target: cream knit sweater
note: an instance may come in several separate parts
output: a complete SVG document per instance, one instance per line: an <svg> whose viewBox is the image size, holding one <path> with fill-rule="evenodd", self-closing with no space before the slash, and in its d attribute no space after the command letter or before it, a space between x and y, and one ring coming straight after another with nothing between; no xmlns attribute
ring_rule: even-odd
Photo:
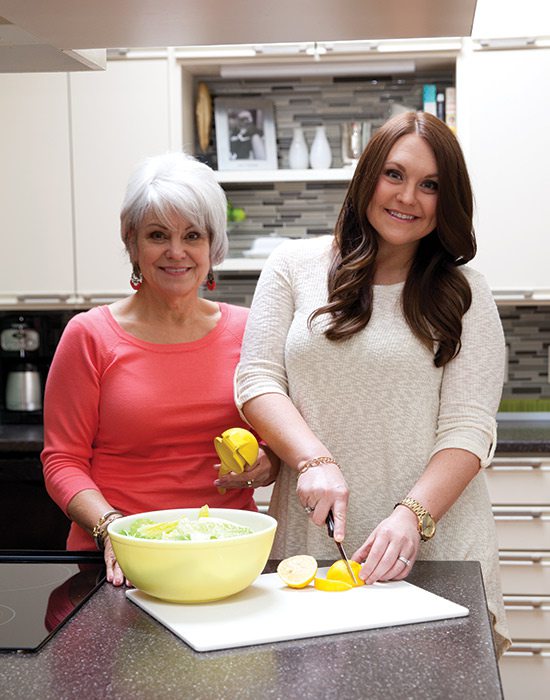
<svg viewBox="0 0 550 700"><path fill-rule="evenodd" d="M409 491L434 453L445 448L463 448L478 456L483 467L489 464L497 441L495 416L502 391L504 363L504 338L496 306L483 276L469 268L462 268L472 288L473 302L463 319L462 350L445 368L435 368L432 353L415 338L405 321L400 305L403 283L374 287L373 315L366 328L344 343L329 342L322 333L328 317L317 319L312 330L307 329L308 315L327 301L327 277L332 236L288 242L279 247L267 261L257 286L246 330L236 381L236 398L239 408L247 401L266 392L288 394L308 424L339 462L350 490L345 547L351 552L358 548L373 529ZM481 471L439 523L434 539L421 545L419 558L430 560L476 560L481 562L490 611L496 616L496 641L502 652L508 636L500 586L495 528L484 475ZM269 512L279 521L272 555L279 558L302 553L331 559L335 549L323 528L316 527L305 514L296 496L296 472L283 465L275 486Z"/></svg>

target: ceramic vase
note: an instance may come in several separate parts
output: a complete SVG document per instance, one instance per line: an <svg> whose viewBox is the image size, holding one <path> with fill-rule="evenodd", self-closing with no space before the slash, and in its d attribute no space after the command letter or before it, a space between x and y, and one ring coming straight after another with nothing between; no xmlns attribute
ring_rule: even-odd
<svg viewBox="0 0 550 700"><path fill-rule="evenodd" d="M312 169L325 169L330 168L332 161L332 152L327 138L326 131L324 126L318 126L316 129L315 136L311 148L309 156L310 164Z"/></svg>
<svg viewBox="0 0 550 700"><path fill-rule="evenodd" d="M295 127L293 131L293 136L289 150L289 167L292 169L307 169L309 164L309 157L307 144L301 127Z"/></svg>

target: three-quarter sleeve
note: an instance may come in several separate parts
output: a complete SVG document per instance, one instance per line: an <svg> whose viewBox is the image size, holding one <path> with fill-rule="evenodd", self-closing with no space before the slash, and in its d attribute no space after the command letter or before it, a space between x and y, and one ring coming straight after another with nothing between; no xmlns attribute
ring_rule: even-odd
<svg viewBox="0 0 550 700"><path fill-rule="evenodd" d="M482 467L488 466L493 458L496 445L496 416L503 387L505 355L505 344L503 331L497 308L490 290L483 276L469 269L467 276L472 290L472 305L464 316L460 353L445 366L441 389L439 414L435 444L431 454L447 448L459 448L467 450L478 456Z"/></svg>
<svg viewBox="0 0 550 700"><path fill-rule="evenodd" d="M66 327L55 354L46 384L44 422L44 448L41 455L46 489L53 499L65 513L69 503L76 493L85 489L99 490L89 473L92 448L98 425L99 381L94 345L86 328L77 316Z"/></svg>
<svg viewBox="0 0 550 700"><path fill-rule="evenodd" d="M285 348L288 332L294 316L295 308L289 260L290 250L289 244L285 243L274 251L266 262L259 279L255 292L248 319L244 336L240 362L235 375L235 400L239 410L248 401L263 394L270 393L288 394L288 383L285 365Z"/></svg>

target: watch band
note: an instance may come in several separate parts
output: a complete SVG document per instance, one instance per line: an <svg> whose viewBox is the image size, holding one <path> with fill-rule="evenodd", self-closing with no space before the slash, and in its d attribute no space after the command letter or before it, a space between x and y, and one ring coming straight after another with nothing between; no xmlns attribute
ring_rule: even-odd
<svg viewBox="0 0 550 700"><path fill-rule="evenodd" d="M418 518L418 527L421 539L425 541L429 540L434 535L436 526L432 516L424 506L414 499L410 497L406 497L394 506L402 505L410 509ZM429 525L429 532L425 532L425 521L427 521Z"/></svg>

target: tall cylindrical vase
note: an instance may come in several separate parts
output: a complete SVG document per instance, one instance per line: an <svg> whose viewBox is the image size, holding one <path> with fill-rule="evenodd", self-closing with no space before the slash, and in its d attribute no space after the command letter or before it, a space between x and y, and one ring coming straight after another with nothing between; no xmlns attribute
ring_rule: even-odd
<svg viewBox="0 0 550 700"><path fill-rule="evenodd" d="M332 161L332 152L327 137L324 125L316 127L316 131L309 155L310 163L312 169L325 169L330 168Z"/></svg>
<svg viewBox="0 0 550 700"><path fill-rule="evenodd" d="M292 169L307 169L309 164L309 154L303 131L301 127L294 127L293 132L293 136L289 150L289 167Z"/></svg>

